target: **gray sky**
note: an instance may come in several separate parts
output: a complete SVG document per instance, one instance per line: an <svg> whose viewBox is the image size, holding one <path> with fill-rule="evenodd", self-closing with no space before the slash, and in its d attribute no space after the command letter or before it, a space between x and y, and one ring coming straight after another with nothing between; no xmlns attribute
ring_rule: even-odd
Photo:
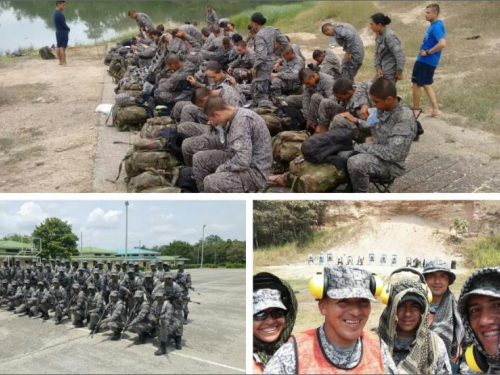
<svg viewBox="0 0 500 375"><path fill-rule="evenodd" d="M202 237L202 225L206 224L205 235L217 235L224 239L245 240L246 225L245 212L245 201L136 201L129 199L129 248L137 247L140 243L150 248L156 245L165 245L174 240L179 240L195 243ZM12 201L0 200L0 238L8 234L31 234L35 227L49 217L58 217L72 225L73 231L78 237L83 229L83 247L90 246L113 250L125 248L125 206L124 201Z"/></svg>

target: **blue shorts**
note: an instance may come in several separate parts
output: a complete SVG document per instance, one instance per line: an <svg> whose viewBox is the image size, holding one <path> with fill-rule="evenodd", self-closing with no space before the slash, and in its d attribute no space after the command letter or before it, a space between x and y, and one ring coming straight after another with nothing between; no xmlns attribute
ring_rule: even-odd
<svg viewBox="0 0 500 375"><path fill-rule="evenodd" d="M69 37L69 33L67 32L56 32L57 47L60 48L67 48L68 44Z"/></svg>
<svg viewBox="0 0 500 375"><path fill-rule="evenodd" d="M427 85L433 85L433 78L436 67L427 64L416 60L413 70L412 77L412 83L416 83L420 87Z"/></svg>

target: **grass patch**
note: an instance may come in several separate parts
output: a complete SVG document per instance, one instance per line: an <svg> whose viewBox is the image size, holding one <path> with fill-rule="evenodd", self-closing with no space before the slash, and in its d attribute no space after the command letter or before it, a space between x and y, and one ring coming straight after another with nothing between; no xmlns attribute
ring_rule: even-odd
<svg viewBox="0 0 500 375"><path fill-rule="evenodd" d="M495 267L500 264L500 236L496 235L491 235L489 236L479 238L462 247L462 252L466 258L467 264L474 268Z"/></svg>
<svg viewBox="0 0 500 375"><path fill-rule="evenodd" d="M46 150L46 147L42 146L35 146L28 149L14 152L10 156L8 163L16 163L24 160L28 158L32 158L37 156L41 154L42 152Z"/></svg>
<svg viewBox="0 0 500 375"><path fill-rule="evenodd" d="M9 151L14 143L14 142L12 139L8 138L0 138L0 149L6 152Z"/></svg>
<svg viewBox="0 0 500 375"><path fill-rule="evenodd" d="M356 225L350 225L337 228L328 227L319 229L310 241L303 246L295 244L288 244L277 246L272 246L254 251L254 263L255 267L260 267L276 265L284 265L300 260L305 261L308 253L316 254L322 251L326 251L350 237Z"/></svg>

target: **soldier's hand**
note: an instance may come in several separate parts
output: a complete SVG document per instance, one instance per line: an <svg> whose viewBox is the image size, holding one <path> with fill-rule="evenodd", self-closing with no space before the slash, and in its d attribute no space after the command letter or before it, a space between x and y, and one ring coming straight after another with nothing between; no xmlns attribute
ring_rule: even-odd
<svg viewBox="0 0 500 375"><path fill-rule="evenodd" d="M361 119L366 120L368 118L369 114L368 109L369 111L369 106L367 104L363 104L360 110L359 115Z"/></svg>
<svg viewBox="0 0 500 375"><path fill-rule="evenodd" d="M346 53L345 57L345 61L348 62L351 60L352 56L352 54L350 53Z"/></svg>
<svg viewBox="0 0 500 375"><path fill-rule="evenodd" d="M193 76L189 76L186 78L188 82L192 85L193 85L197 82L196 78L193 77Z"/></svg>
<svg viewBox="0 0 500 375"><path fill-rule="evenodd" d="M230 74L232 73L232 67L228 67L227 69L227 73Z"/></svg>
<svg viewBox="0 0 500 375"><path fill-rule="evenodd" d="M395 79L396 81L403 80L404 76L403 78L403 74L397 74L395 77Z"/></svg>
<svg viewBox="0 0 500 375"><path fill-rule="evenodd" d="M232 75L229 79L229 81L231 84L232 85L236 85L236 80Z"/></svg>
<svg viewBox="0 0 500 375"><path fill-rule="evenodd" d="M248 72L246 71L242 71L240 75L242 78L246 78L248 76Z"/></svg>
<svg viewBox="0 0 500 375"><path fill-rule="evenodd" d="M378 78L382 78L383 77L383 73L381 69L380 68L377 70L377 74Z"/></svg>
<svg viewBox="0 0 500 375"><path fill-rule="evenodd" d="M270 79L273 80L278 77L278 74L276 73L271 73L270 75Z"/></svg>
<svg viewBox="0 0 500 375"><path fill-rule="evenodd" d="M338 115L346 119L353 123L355 123L359 120L357 118L352 115L352 114L348 112L345 112Z"/></svg>
<svg viewBox="0 0 500 375"><path fill-rule="evenodd" d="M318 134L327 132L329 130L326 127L319 125L318 124L315 128L315 134Z"/></svg>
<svg viewBox="0 0 500 375"><path fill-rule="evenodd" d="M255 77L257 73L257 69L256 68L252 68L251 73L252 71L252 76Z"/></svg>

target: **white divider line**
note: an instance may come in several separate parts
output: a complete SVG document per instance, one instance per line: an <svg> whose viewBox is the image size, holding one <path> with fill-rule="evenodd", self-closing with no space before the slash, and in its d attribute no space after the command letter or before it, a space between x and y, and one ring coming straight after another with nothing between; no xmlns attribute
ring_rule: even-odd
<svg viewBox="0 0 500 375"><path fill-rule="evenodd" d="M226 368L240 372L245 373L246 373L246 370L218 363L194 357L176 352L169 352L168 355L177 355L186 358L210 364L217 366Z"/></svg>

